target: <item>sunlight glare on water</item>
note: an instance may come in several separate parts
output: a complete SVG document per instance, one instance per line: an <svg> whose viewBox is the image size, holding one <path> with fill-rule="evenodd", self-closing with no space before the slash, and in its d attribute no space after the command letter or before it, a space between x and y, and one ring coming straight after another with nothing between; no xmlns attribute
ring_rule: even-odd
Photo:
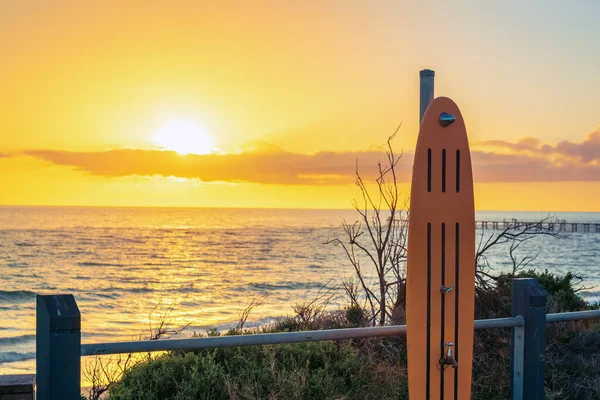
<svg viewBox="0 0 600 400"><path fill-rule="evenodd" d="M149 335L149 322L154 323L170 304L176 304L171 316L172 326L190 325L188 332L203 332L212 327L224 329L234 326L244 306L254 297L269 292L268 299L249 316L250 324L260 324L290 313L294 303L314 297L323 284L338 285L344 277L352 277L353 273L340 248L323 244L330 238L343 235L341 220L354 221L357 215L352 211L309 210L121 208L26 207L0 207L0 275L2 282L0 293L0 373L34 372L35 366L35 294L72 293L82 313L82 341L86 343L136 339ZM577 233L560 240L541 238L525 243L519 250L519 255L540 254L530 266L559 273L570 271L583 275L588 285L600 284L600 234ZM498 269L510 269L512 264L506 248L496 248L489 254L492 265ZM561 218L600 222L599 214L560 214ZM511 218L515 213L479 213L478 218ZM519 218L534 221L541 216L537 214L521 214ZM591 291L582 294L592 300L597 300L597 295ZM156 306L156 313L149 315Z"/></svg>

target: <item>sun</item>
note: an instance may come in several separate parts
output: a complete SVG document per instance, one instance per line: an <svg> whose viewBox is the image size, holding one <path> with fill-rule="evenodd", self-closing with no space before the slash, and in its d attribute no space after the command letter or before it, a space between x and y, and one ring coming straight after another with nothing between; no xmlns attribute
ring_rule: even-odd
<svg viewBox="0 0 600 400"><path fill-rule="evenodd" d="M207 154L215 151L215 146L210 133L206 128L196 121L192 119L177 119L166 120L158 129L155 135L151 138L153 142L167 150L172 150L183 155L192 153L195 154Z"/></svg>

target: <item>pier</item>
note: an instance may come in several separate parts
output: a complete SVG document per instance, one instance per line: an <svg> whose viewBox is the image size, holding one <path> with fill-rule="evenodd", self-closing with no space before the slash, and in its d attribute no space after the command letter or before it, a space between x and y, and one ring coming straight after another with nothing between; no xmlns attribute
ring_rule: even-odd
<svg viewBox="0 0 600 400"><path fill-rule="evenodd" d="M581 222L561 220L535 221L537 222L525 221L520 221L516 219L506 219L502 220L477 220L475 223L476 229L491 230L513 230L534 229L552 232L577 233L600 233L600 222ZM405 218L395 220L395 224L407 226L408 220Z"/></svg>
<svg viewBox="0 0 600 400"><path fill-rule="evenodd" d="M520 221L516 219L505 219L501 221L493 220L484 220L476 221L476 229L493 230L502 230L509 229L520 230L528 228L550 231L551 232L580 233L600 233L600 222L595 223L587 222L581 222L561 220L553 220L532 222L524 221Z"/></svg>

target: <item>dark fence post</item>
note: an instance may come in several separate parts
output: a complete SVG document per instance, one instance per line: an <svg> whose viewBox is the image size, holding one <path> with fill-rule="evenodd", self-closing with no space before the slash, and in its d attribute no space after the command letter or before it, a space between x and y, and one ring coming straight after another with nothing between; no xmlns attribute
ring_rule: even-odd
<svg viewBox="0 0 600 400"><path fill-rule="evenodd" d="M36 362L37 400L80 400L80 389L81 319L77 305L72 295L38 295L36 302Z"/></svg>
<svg viewBox="0 0 600 400"><path fill-rule="evenodd" d="M546 334L546 292L536 279L530 278L515 278L512 282L512 317L522 316L524 320L524 355L519 355L519 349L513 333L513 339L511 343L512 356L511 361L511 371L514 371L516 357L524 357L523 364L523 391L522 398L529 400L544 400L544 377ZM511 373L511 394L514 398L513 390L515 383L515 374Z"/></svg>

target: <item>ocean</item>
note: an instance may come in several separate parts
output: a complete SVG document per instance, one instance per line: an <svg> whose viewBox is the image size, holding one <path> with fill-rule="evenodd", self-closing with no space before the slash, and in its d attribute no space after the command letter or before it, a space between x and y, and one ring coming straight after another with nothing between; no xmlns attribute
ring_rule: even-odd
<svg viewBox="0 0 600 400"><path fill-rule="evenodd" d="M225 209L49 207L0 207L0 374L35 372L35 294L74 294L82 315L82 343L138 339L149 335L150 329L172 304L171 327L189 325L187 332L203 332L211 328L224 329L235 326L243 309L253 299L268 293L265 302L250 313L249 325L266 323L280 316L291 315L293 304L313 298L324 286L335 287L345 278L353 277L353 270L340 247L325 244L326 240L343 236L342 221L354 222L358 214L351 210ZM600 301L600 295L596 286L600 286L600 233L566 233L563 239L540 237L524 243L516 252L519 257L538 254L528 267L562 274L570 271L582 277L586 288L580 294L589 301ZM476 219L538 221L548 213L478 212ZM508 246L498 246L488 256L491 266L498 272L512 267ZM600 213L554 213L555 218L600 224ZM493 231L478 231L478 237L487 238Z"/></svg>

